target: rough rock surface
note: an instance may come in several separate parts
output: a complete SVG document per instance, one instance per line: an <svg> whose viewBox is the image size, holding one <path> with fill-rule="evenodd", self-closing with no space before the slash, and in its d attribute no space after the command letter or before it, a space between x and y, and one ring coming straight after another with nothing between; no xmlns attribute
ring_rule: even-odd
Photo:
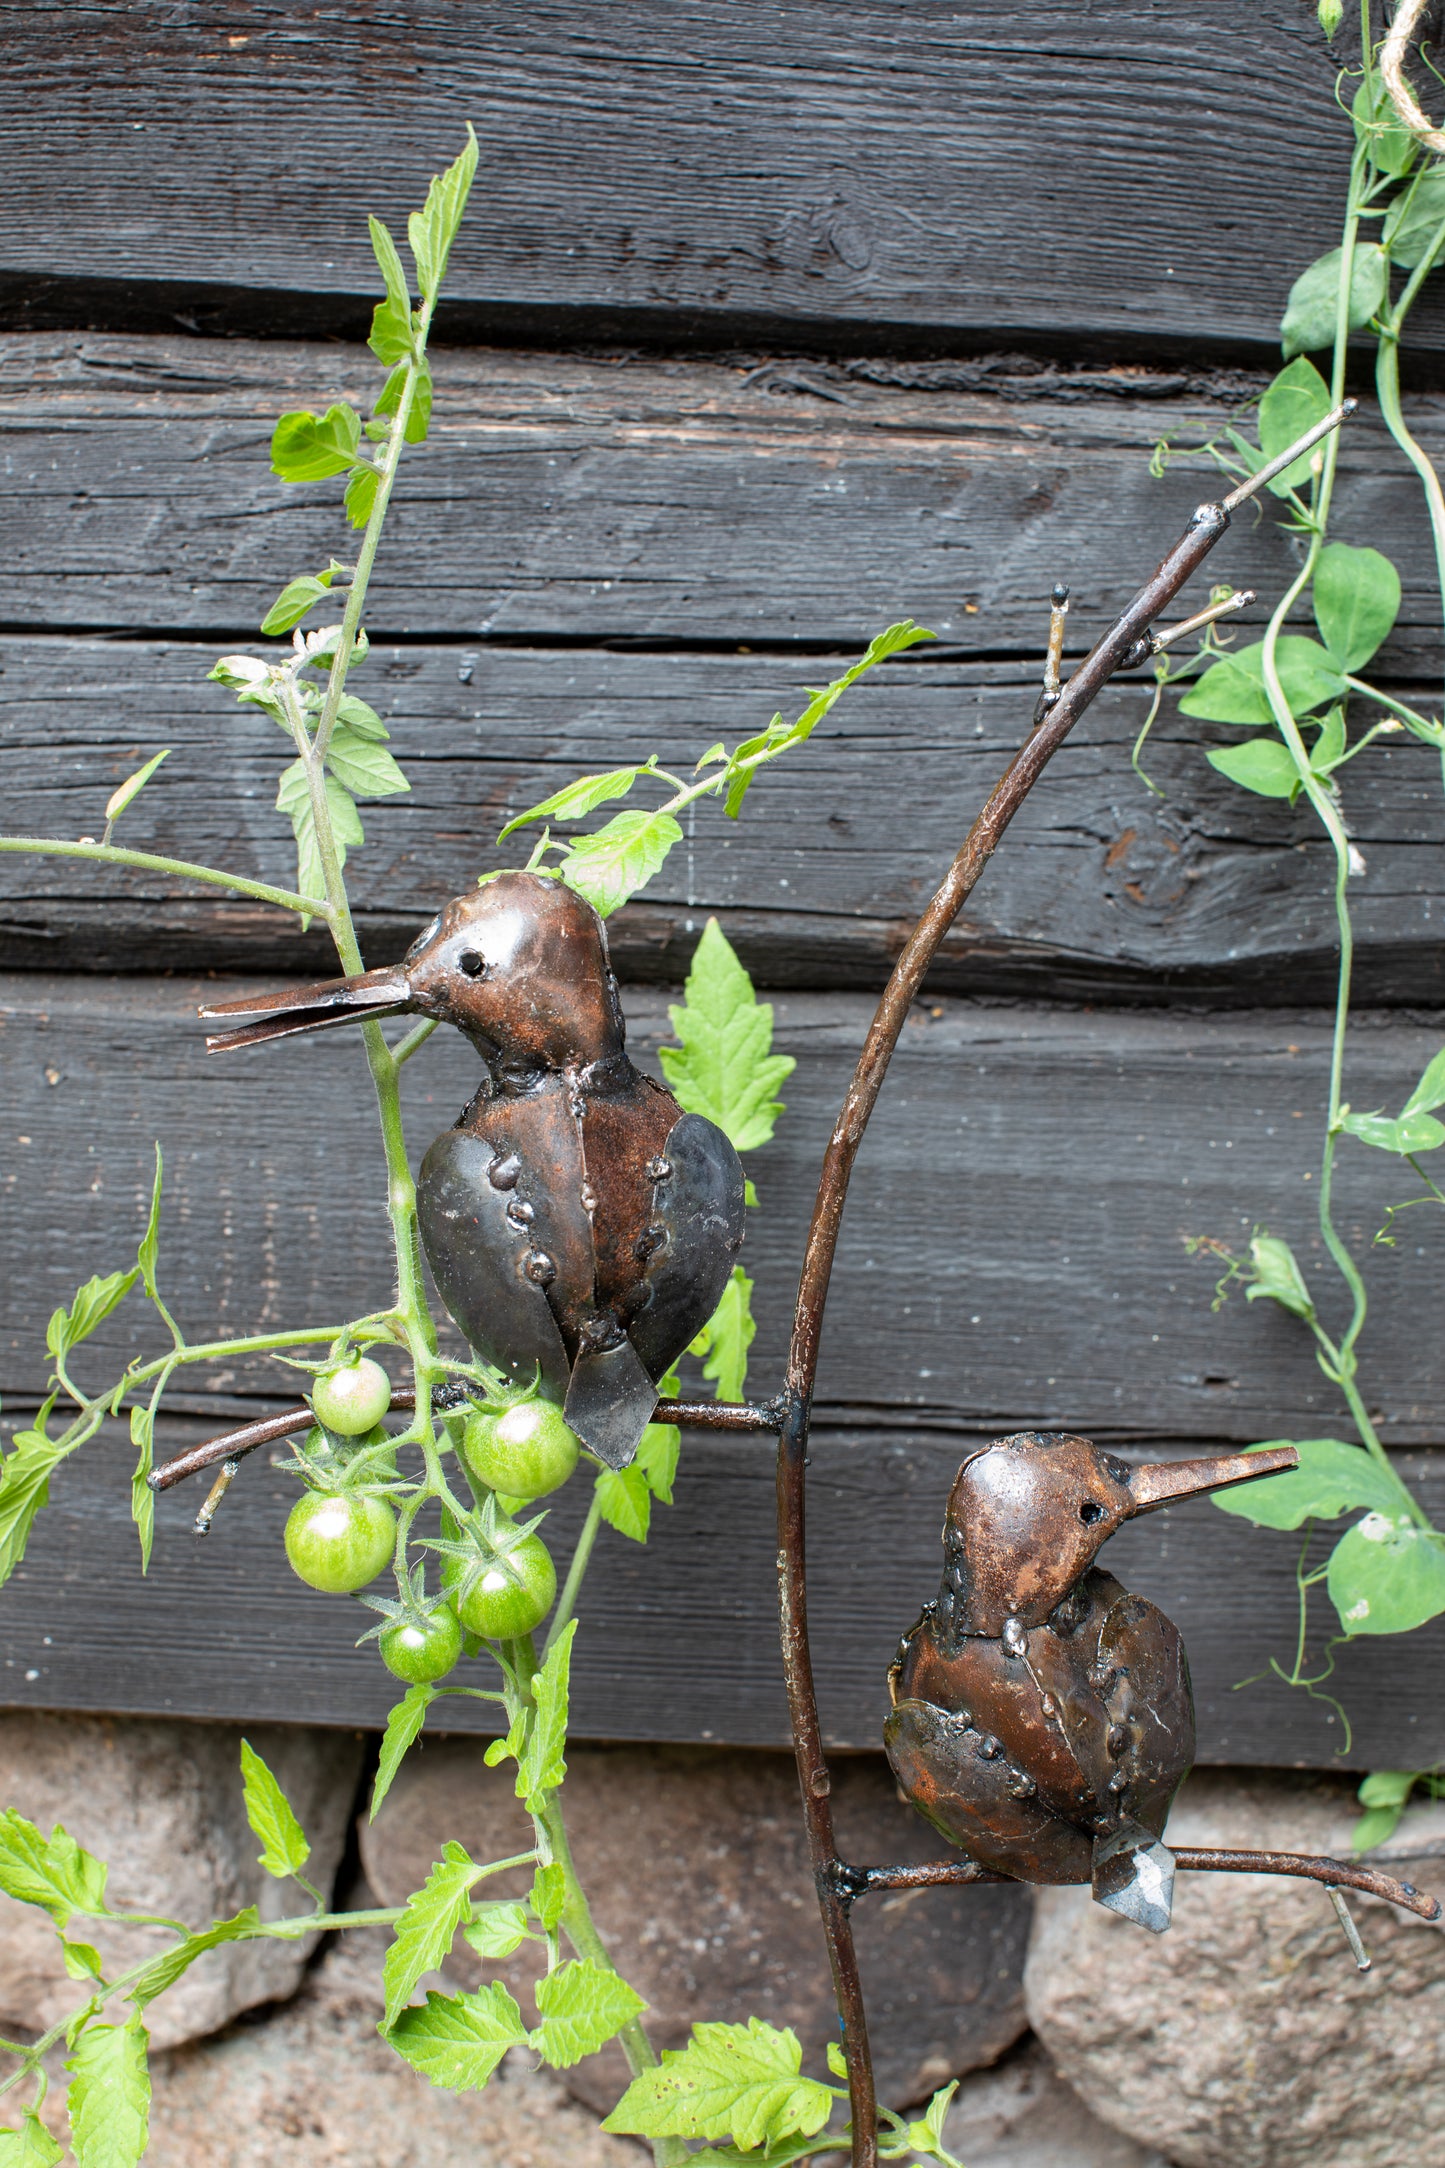
<svg viewBox="0 0 1445 2168"><path fill-rule="evenodd" d="M568 1823L578 1871L618 1968L649 2002L648 2029L658 2047L682 2045L694 2020L759 2017L796 2028L805 2045L805 2067L822 2074L825 2043L836 2035L836 2015L806 1854L792 1757L701 1748L569 1749ZM1021 1888L990 1886L974 1890L932 1890L863 1899L855 1913L881 2097L898 2106L914 2103L954 2075L995 2061L1025 2029L1019 1981L1031 1901ZM362 1861L382 1903L398 1904L423 1881L446 1838L457 1838L477 1860L506 1856L528 1846L531 1832L507 1769L487 1770L479 1742L443 1739L409 1755L374 1826L362 1830ZM836 1825L845 1855L861 1862L937 1857L940 1841L898 1798L882 1757L855 1757L834 1763ZM627 2082L620 2052L613 2048L565 2073L578 2096L605 2113ZM490 1970L524 1998L538 1964L521 1954ZM480 1965L460 1942L449 1965L471 1985ZM524 1876L497 1877L488 1894L526 1889Z"/></svg>
<svg viewBox="0 0 1445 2168"><path fill-rule="evenodd" d="M400 2060L375 2032L382 2007L380 1980L385 1932L361 1930L331 1946L292 2001L238 2022L217 2037L152 2058L153 2091L146 2168L459 2168L639 2168L647 2156L631 2142L604 2137L590 2113L569 2099L549 2072L531 2070L529 2055L510 2055L483 2094L456 2095L433 2088ZM64 2142L63 2074L57 2067L46 2120ZM0 2128L18 2121L19 2105L13 2094L0 2101Z"/></svg>
<svg viewBox="0 0 1445 2168"><path fill-rule="evenodd" d="M1171 2168L1163 2156L1095 2118L1073 2090L1057 2074L1036 2039L1025 2040L995 2068L970 2074L963 2080L945 2125L945 2144L971 2168Z"/></svg>
<svg viewBox="0 0 1445 2168"><path fill-rule="evenodd" d="M1156 1938L1092 1903L1086 1890L1040 1891L1026 1977L1029 2016L1059 2070L1103 2119L1186 2168L1385 2168L1438 2158L1445 2101L1445 1926L1430 1926L1375 1900L1349 1898L1374 1969L1357 1973L1323 1889L1270 1876L1180 1875L1172 1929ZM1341 1780L1248 1773L1196 1772L1182 1794L1167 1833L1177 1843L1349 1854L1354 1786ZM1444 1816L1429 1808L1409 1817L1375 1861L1420 1886L1445 1891Z"/></svg>
<svg viewBox="0 0 1445 2168"><path fill-rule="evenodd" d="M229 1726L4 1711L0 1716L0 1807L16 1809L48 1833L56 1822L109 1865L108 1899L117 1909L167 1914L199 1927L255 1902L266 1919L298 1908L298 1892L269 1878L257 1864L258 1845L244 1815L239 1759L241 1731ZM361 1765L362 1743L352 1732L253 1726L248 1736L287 1792L312 1844L309 1878L329 1892L344 1846ZM154 2041L163 2047L211 2033L251 2006L293 1994L302 1975L307 1949L298 1943L263 1942L223 1947L202 1957L147 2015ZM81 1990L66 1976L52 1926L44 1914L0 1894L0 2031L35 2035L75 2008ZM73 1932L98 1944L110 1970L121 1969L168 1943L158 1930L78 1923Z"/></svg>

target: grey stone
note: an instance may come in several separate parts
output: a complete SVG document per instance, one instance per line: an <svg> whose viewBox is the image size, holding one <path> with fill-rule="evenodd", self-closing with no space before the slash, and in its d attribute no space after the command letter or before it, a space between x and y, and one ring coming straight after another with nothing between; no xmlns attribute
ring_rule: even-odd
<svg viewBox="0 0 1445 2168"><path fill-rule="evenodd" d="M290 2002L233 2025L217 2037L152 2057L153 2092L146 2168L458 2168L642 2168L645 2151L599 2132L592 2114L569 2099L549 2072L532 2070L527 2054L510 2055L482 2094L455 2095L432 2088L378 2037L385 1932L360 1930L333 1945ZM45 2119L64 2143L63 2072L57 2069ZM13 2093L0 2100L0 2127L14 2127L21 2105Z"/></svg>
<svg viewBox="0 0 1445 2168"><path fill-rule="evenodd" d="M994 2068L965 2076L946 2119L945 2144L971 2168L1171 2168L1164 2157L1097 2119L1051 2065L1039 2042L1029 2037Z"/></svg>
<svg viewBox="0 0 1445 2168"><path fill-rule="evenodd" d="M305 1907L295 1887L269 1878L257 1863L258 1844L245 1819L239 1761L240 1730L229 1726L47 1714L0 1711L0 1807L16 1809L48 1833L56 1822L109 1866L108 1899L117 1910L165 1914L199 1927L255 1902L266 1920ZM343 1851L361 1765L362 1743L354 1733L259 1725L247 1734L288 1794L313 1846L307 1876L328 1892ZM294 1993L306 1961L305 1945L280 1941L235 1944L208 1953L147 2013L153 2039L164 2047L215 2031L245 2008ZM35 2034L69 2013L81 1992L66 1974L48 1917L0 1894L0 2031ZM163 1930L75 1922L71 1934L95 1942L112 1972L170 1944Z"/></svg>
<svg viewBox="0 0 1445 2168"><path fill-rule="evenodd" d="M790 1757L719 1748L571 1748L564 1799L578 1872L618 1969L649 2001L648 2029L658 2047L680 2046L695 2020L738 2021L750 2015L795 2028L804 2044L806 2068L822 2074L824 2049L838 2026ZM924 1890L863 1898L854 1913L881 2096L895 2107L914 2103L956 2074L994 2061L1025 2029L1019 1979L1030 1914L1029 1893L1011 1885L966 1890ZM374 1827L362 1827L362 1855L368 1877L384 1904L399 1903L422 1882L446 1838L456 1838L480 1861L527 1848L531 1832L507 1768L485 1769L480 1742L443 1739L409 1755ZM858 1756L834 1764L834 1802L840 1846L854 1860L914 1862L937 1856L941 1842L898 1798L883 1758ZM627 2082L620 2052L613 2047L565 2075L577 2095L605 2113ZM538 1969L535 1944L490 1971L524 1998ZM471 1984L480 1965L460 1941L449 1965ZM488 1893L522 1892L530 1877L497 1877Z"/></svg>
<svg viewBox="0 0 1445 2168"><path fill-rule="evenodd" d="M1445 1927L1430 1925L1376 1900L1349 1897L1374 1969L1357 1972L1323 1888L1273 1877L1180 1873L1171 1930L1156 1938L1093 1904L1086 1888L1039 1891L1025 1983L1030 2017L1060 2072L1102 2119L1188 2168L1398 2168L1401 2161L1438 2159L1445 2111ZM1186 1786L1165 1833L1172 1844L1272 1849L1350 1856L1354 1781L1260 1773L1195 1772ZM1432 1809L1410 1817L1376 1862L1425 1887L1445 1888L1445 1816Z"/></svg>

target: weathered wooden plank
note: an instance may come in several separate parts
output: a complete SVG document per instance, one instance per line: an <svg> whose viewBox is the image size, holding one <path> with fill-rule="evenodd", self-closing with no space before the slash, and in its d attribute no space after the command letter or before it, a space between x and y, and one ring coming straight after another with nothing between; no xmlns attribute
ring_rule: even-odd
<svg viewBox="0 0 1445 2168"><path fill-rule="evenodd" d="M716 0L617 0L606 10L439 0L356 10L325 0L302 16L272 0L171 9L154 0L98 0L83 20L51 3L13 20L4 97L8 202L3 262L10 320L280 329L301 322L354 335L375 282L363 225L368 208L399 222L472 117L482 142L482 178L452 261L453 322L496 330L722 341L739 336L960 343L1082 337L1122 349L1272 343L1289 280L1335 239L1351 143L1332 96L1336 61L1298 0L1194 0L1163 13L1151 0L1030 1L1002 21L982 0L876 0L759 12Z"/></svg>
<svg viewBox="0 0 1445 2168"><path fill-rule="evenodd" d="M1242 793L1208 766L1201 747L1234 734L1167 719L1145 762L1168 796L1153 799L1127 765L1149 692L1140 684L1112 689L1045 775L944 951L938 987L1141 999L1324 1000L1332 994L1335 938L1326 851L1308 814ZM880 984L906 930L1029 722L1035 690L1019 667L894 666L848 696L806 746L758 782L737 824L710 805L641 900L613 921L614 952L626 976L677 981L706 912L717 910L763 982L797 986ZM397 953L438 903L475 880L505 819L579 772L649 756L683 768L717 737L731 742L802 699L842 658L403 648L376 649L356 681L386 714L413 793L366 810L368 843L348 868L373 961ZM96 835L106 794L157 745L175 748L121 830L138 846L290 885L295 861L288 822L274 808L276 776L289 753L274 725L204 679L215 650L181 643L0 641L0 763L8 831ZM87 970L244 965L327 970L326 944L280 914L143 872L0 854L0 952L10 964ZM1445 806L1430 753L1405 737L1380 742L1345 773L1344 796L1368 872L1353 885L1362 998L1406 1002L1445 996L1439 889ZM521 863L530 841L517 837L502 858Z"/></svg>
<svg viewBox="0 0 1445 2168"><path fill-rule="evenodd" d="M1149 478L1149 454L1161 433L1187 444L1207 440L1266 377L1105 368L1048 374L964 364L718 363L456 351L440 355L432 440L408 462L370 593L372 632L477 642L510 641L858 644L904 613L930 626L961 658L1040 655L1049 587L1061 576L1073 587L1070 651L1082 654L1218 479L1210 462L1179 460L1161 482ZM0 340L0 411L8 517L4 622L29 629L253 631L285 579L346 549L336 484L290 489L269 472L269 432L280 411L343 397L364 408L379 382L371 355L341 345L27 335ZM1423 495L1371 410L1345 432L1336 509L1349 534L1386 540L1405 580L1400 624L1374 667L1385 679L1430 677L1445 664ZM1261 618L1293 577L1297 561L1276 520L1247 515L1213 554L1209 575L1258 590ZM1410 400L1411 424L1435 460L1445 462L1445 398L1423 394Z"/></svg>
<svg viewBox="0 0 1445 2168"><path fill-rule="evenodd" d="M259 1454L247 1463L204 1545L189 1533L200 1492L178 1491L161 1500L151 1573L143 1581L128 1515L130 1446L119 1434L60 1471L23 1567L0 1594L0 1704L379 1726L397 1691L371 1649L353 1646L372 1614L303 1588L286 1567L280 1533L296 1484ZM788 1737L776 1642L772 1455L766 1443L687 1438L672 1511L659 1509L646 1551L604 1529L588 1579L573 1666L573 1704L579 1736L782 1744ZM1202 1761L1320 1766L1426 1766L1445 1753L1438 1681L1445 1635L1442 1621L1411 1637L1344 1648L1332 1684L1354 1725L1349 1745L1330 1707L1271 1683L1233 1691L1271 1655L1292 1659L1295 1630L1294 1538L1265 1534L1200 1502L1143 1520L1113 1540L1104 1562L1173 1615L1186 1636L1194 1679ZM825 1725L834 1745L876 1749L886 1708L885 1674L898 1636L937 1587L941 1509L965 1436L821 1430L815 1437L810 1494L810 1616ZM555 1499L547 1536L564 1559L586 1502L580 1482ZM1445 1471L1437 1454L1401 1461L1437 1519L1445 1509ZM435 1728L491 1729L482 1704L445 1702ZM196 1426L168 1426L170 1443L187 1443Z"/></svg>
<svg viewBox="0 0 1445 2168"><path fill-rule="evenodd" d="M1338 1318L1337 1288L1313 1230L1315 1125L1324 1094L1328 1031L1319 1015L1071 1012L938 1001L912 1018L856 1175L840 1248L818 1390L827 1418L899 1427L1070 1428L1126 1440L1322 1435L1343 1420L1301 1325L1264 1303L1209 1307L1218 1264L1186 1255L1188 1236L1240 1244L1260 1222L1294 1242L1327 1318ZM196 1337L228 1337L289 1324L329 1329L387 1299L390 1255L362 1049L335 1032L228 1059L207 1058L193 1008L208 986L168 979L91 982L28 975L5 983L0 1049L6 1083L0 1265L5 1295L0 1387L12 1409L43 1389L45 1319L89 1273L114 1269L133 1251L150 1193L153 1137L165 1144L168 1186L162 1276ZM744 1256L757 1281L753 1385L769 1391L779 1376L816 1169L872 1006L860 997L795 995L777 1001L777 1043L798 1059L779 1136L753 1164L763 1203ZM1445 1256L1416 1213L1394 1249L1368 1251L1387 1204L1415 1191L1389 1162L1352 1144L1340 1158L1338 1223L1363 1256L1375 1304L1363 1352L1367 1397L1393 1447L1440 1442L1445 1415L1435 1340L1419 1324L1445 1301ZM1351 1048L1345 1086L1355 1105L1395 1107L1442 1042L1439 1020L1363 1020ZM407 1072L407 1117L414 1150L450 1123L475 1086L475 1055L450 1032L435 1035ZM221 1413L278 1391L275 1365L224 1362L178 1379L171 1406ZM133 1297L77 1357L81 1378L99 1382L155 1337ZM661 997L632 997L632 1046L645 1063L668 1028Z"/></svg>

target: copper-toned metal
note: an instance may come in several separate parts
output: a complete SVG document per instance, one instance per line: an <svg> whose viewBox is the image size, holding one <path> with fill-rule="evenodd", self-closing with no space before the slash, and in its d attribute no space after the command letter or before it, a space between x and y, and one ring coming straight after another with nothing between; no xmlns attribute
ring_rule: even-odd
<svg viewBox="0 0 1445 2168"><path fill-rule="evenodd" d="M904 1639L889 1679L892 1704L884 1744L900 1784L919 1812L975 1862L1035 1884L1094 1882L1102 1901L1115 1904L1134 1855L1161 1839L1171 1802L1194 1758L1194 1713L1182 1643L1171 1621L1094 1564L1100 1547L1126 1520L1171 1502L1297 1466L1294 1447L1135 1468L1079 1437L1022 1432L982 1448L962 1464L947 1505L941 1592ZM1167 1925L1167 1896L1149 1909L1149 1925ZM1119 1861L1100 1892L1100 1873Z"/></svg>
<svg viewBox="0 0 1445 2168"><path fill-rule="evenodd" d="M611 1467L627 1465L656 1406L656 1383L715 1311L743 1236L744 1188L740 1162L725 1134L635 1068L625 1054L623 1018L601 918L583 898L557 879L511 871L446 904L397 967L207 1009L202 1014L251 1019L208 1042L219 1051L403 1009L456 1027L472 1040L484 1063L485 1081L458 1121L425 1154L418 1178L418 1218L428 1261L447 1307L478 1355L520 1383L538 1375L586 1446Z"/></svg>

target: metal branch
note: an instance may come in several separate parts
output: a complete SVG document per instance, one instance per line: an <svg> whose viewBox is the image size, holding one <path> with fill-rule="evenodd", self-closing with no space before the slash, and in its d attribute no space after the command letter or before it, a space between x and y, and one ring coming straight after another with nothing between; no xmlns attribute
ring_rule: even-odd
<svg viewBox="0 0 1445 2168"><path fill-rule="evenodd" d="M1055 751L1163 609L1192 576L1229 525L1232 508L1264 480L1263 472L1224 502L1198 506L1181 539L1074 673L992 790L941 885L904 947L876 1012L824 1158L800 1281L787 1374L777 1468L780 1622L783 1667L813 1872L842 2025L851 2103L853 2168L877 2168L877 2103L859 1968L849 1918L849 1870L837 1853L808 1633L806 1577L806 1472L811 1412L824 1310L851 1171L903 1026L934 956L1013 818ZM1338 409L1283 456L1287 465L1344 417Z"/></svg>

